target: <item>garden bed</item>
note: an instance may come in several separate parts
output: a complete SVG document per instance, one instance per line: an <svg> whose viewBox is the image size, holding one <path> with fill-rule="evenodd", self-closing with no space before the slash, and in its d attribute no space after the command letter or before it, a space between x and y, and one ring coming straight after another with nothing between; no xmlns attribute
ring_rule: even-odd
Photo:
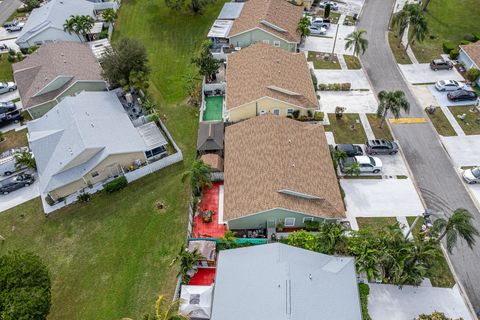
<svg viewBox="0 0 480 320"><path fill-rule="evenodd" d="M446 117L444 113L440 107L436 107L434 113L432 114L426 111L427 114L438 133L439 135L446 136L456 136L456 133L452 126Z"/></svg>
<svg viewBox="0 0 480 320"><path fill-rule="evenodd" d="M331 56L331 54L327 53L313 51L309 51L308 53L307 60L313 62L314 68L315 69L341 69L341 67L338 61L338 59L336 55ZM328 54L329 58L325 58L326 56Z"/></svg>
<svg viewBox="0 0 480 320"><path fill-rule="evenodd" d="M384 128L380 128L381 118L382 117L379 117L375 114L367 114L367 117L376 139L386 139L392 141L393 141L393 136L388 125L387 121L384 122L383 127Z"/></svg>
<svg viewBox="0 0 480 320"><path fill-rule="evenodd" d="M344 58L347 65L347 68L350 70L356 70L361 69L361 65L359 60L357 57L350 55L344 55Z"/></svg>
<svg viewBox="0 0 480 320"><path fill-rule="evenodd" d="M330 125L325 125L325 131L329 131L333 132L335 138L335 142L339 144L347 143L364 144L367 138L366 134L362 125L360 121L359 115L355 113L344 113L341 119L336 118L335 114L328 114Z"/></svg>
<svg viewBox="0 0 480 320"><path fill-rule="evenodd" d="M397 63L400 64L410 64L412 63L410 59L406 53L405 52L405 48L401 42L399 46L399 40L397 36L392 32L388 32L388 39L391 50L394 56Z"/></svg>

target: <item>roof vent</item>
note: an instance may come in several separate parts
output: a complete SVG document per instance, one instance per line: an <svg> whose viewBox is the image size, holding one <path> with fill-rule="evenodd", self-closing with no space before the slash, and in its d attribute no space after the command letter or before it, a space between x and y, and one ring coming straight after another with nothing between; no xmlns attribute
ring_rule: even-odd
<svg viewBox="0 0 480 320"><path fill-rule="evenodd" d="M291 144L292 142L292 140L290 139L288 139L288 143Z"/></svg>
<svg viewBox="0 0 480 320"><path fill-rule="evenodd" d="M94 124L95 123L91 122L91 127L94 128Z"/></svg>
<svg viewBox="0 0 480 320"><path fill-rule="evenodd" d="M290 166L295 167L295 163L294 163Z"/></svg>
<svg viewBox="0 0 480 320"><path fill-rule="evenodd" d="M312 274L309 274L309 279L312 280Z"/></svg>

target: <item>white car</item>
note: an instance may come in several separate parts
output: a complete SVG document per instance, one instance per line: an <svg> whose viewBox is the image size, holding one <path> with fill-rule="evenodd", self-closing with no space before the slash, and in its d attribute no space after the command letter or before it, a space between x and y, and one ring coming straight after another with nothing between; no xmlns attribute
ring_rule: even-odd
<svg viewBox="0 0 480 320"><path fill-rule="evenodd" d="M465 181L469 184L475 184L479 182L480 182L480 167L475 167L470 169L464 170L462 175Z"/></svg>
<svg viewBox="0 0 480 320"><path fill-rule="evenodd" d="M0 82L0 94L7 93L7 92L11 92L17 89L17 87L15 83L13 82Z"/></svg>
<svg viewBox="0 0 480 320"><path fill-rule="evenodd" d="M354 157L350 157L340 162L342 172L344 172L355 163L359 165L360 173L379 173L382 169L383 165L381 160L377 157L365 156L356 156Z"/></svg>
<svg viewBox="0 0 480 320"><path fill-rule="evenodd" d="M330 28L330 19L326 18L316 18L311 21L311 25L315 26L316 27L323 27L327 29Z"/></svg>
<svg viewBox="0 0 480 320"><path fill-rule="evenodd" d="M461 84L458 82L454 80L440 80L435 83L435 88L439 91L454 91L459 89L463 87L463 84Z"/></svg>
<svg viewBox="0 0 480 320"><path fill-rule="evenodd" d="M326 34L327 29L324 27L320 27L312 25L308 27L311 35L322 35Z"/></svg>
<svg viewBox="0 0 480 320"><path fill-rule="evenodd" d="M321 2L319 5L320 8L326 8L324 7L328 4L330 4L331 8L331 10L336 11L339 9L338 4L338 3L331 1L324 1L326 2Z"/></svg>

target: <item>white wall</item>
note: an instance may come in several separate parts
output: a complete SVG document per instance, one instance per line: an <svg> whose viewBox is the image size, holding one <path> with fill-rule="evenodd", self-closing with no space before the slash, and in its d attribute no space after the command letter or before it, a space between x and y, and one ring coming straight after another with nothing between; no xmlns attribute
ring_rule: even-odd
<svg viewBox="0 0 480 320"><path fill-rule="evenodd" d="M56 41L63 41L80 42L79 38L75 33L70 34L61 30L53 28L48 28L31 38L26 42L18 42L17 44L22 48L27 48L36 44L35 42Z"/></svg>

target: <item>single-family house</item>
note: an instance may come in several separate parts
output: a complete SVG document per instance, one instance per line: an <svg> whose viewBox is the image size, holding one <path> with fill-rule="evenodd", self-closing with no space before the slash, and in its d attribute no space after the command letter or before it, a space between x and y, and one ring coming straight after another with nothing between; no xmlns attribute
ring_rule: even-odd
<svg viewBox="0 0 480 320"><path fill-rule="evenodd" d="M290 0L290 2L299 6L303 6L304 9L308 11L311 9L313 2L313 0Z"/></svg>
<svg viewBox="0 0 480 320"><path fill-rule="evenodd" d="M297 30L298 23L303 15L303 6L298 6L284 0L248 0L248 1L237 3L227 3L214 23L211 28L208 36L213 42L212 54L219 59L225 58L225 53L229 53L249 46L255 43L260 42L284 49L292 52L296 52L301 39L300 35Z"/></svg>
<svg viewBox="0 0 480 320"><path fill-rule="evenodd" d="M27 123L28 133L28 142L36 160L40 186L40 191L43 196L49 195L54 201L68 196L76 192L103 182L107 179L121 175L125 172L144 164L154 149L164 146L168 143L159 128L152 121L135 128L120 101L114 92L88 92L84 91L75 96L69 96L65 98L42 117Z"/></svg>
<svg viewBox="0 0 480 320"><path fill-rule="evenodd" d="M13 64L13 75L18 88L23 107L34 119L42 116L46 113L65 97L83 91L103 91L107 90L107 84L101 75L102 71L101 67L91 50L86 44L75 42L58 42L44 44L33 53L27 56L23 61Z"/></svg>
<svg viewBox="0 0 480 320"><path fill-rule="evenodd" d="M315 91L310 71L304 53L294 53L262 43L258 43L227 56L226 89L226 112L225 121L234 122L264 114L269 113L281 116L292 116L296 110L301 115L313 114L319 107L319 103Z"/></svg>
<svg viewBox="0 0 480 320"><path fill-rule="evenodd" d="M217 268L211 313L211 320L273 319L278 320L305 320L309 319L324 320L362 320L361 308L355 266L355 261L353 257L332 256L279 243L268 244L220 251L217 263Z"/></svg>
<svg viewBox="0 0 480 320"><path fill-rule="evenodd" d="M480 70L480 43L476 42L478 43L473 43L466 45L461 45L458 60L463 63L466 69L475 68ZM480 78L477 79L477 84L480 85Z"/></svg>
<svg viewBox="0 0 480 320"><path fill-rule="evenodd" d="M306 221L338 220L345 218L345 210L324 130L322 125L310 124L283 117L268 114L243 121L226 127L225 134L223 222L228 224L230 230L266 229L269 236L275 232L275 228L280 224L287 228L296 228L303 227Z"/></svg>
<svg viewBox="0 0 480 320"><path fill-rule="evenodd" d="M87 0L51 0L40 7L33 10L30 15L25 25L19 35L16 41L17 45L21 48L28 48L32 46L54 41L69 41L80 42L84 41L83 36L64 31L64 23L73 15L86 15L95 18L95 14L94 10L95 4Z"/></svg>

